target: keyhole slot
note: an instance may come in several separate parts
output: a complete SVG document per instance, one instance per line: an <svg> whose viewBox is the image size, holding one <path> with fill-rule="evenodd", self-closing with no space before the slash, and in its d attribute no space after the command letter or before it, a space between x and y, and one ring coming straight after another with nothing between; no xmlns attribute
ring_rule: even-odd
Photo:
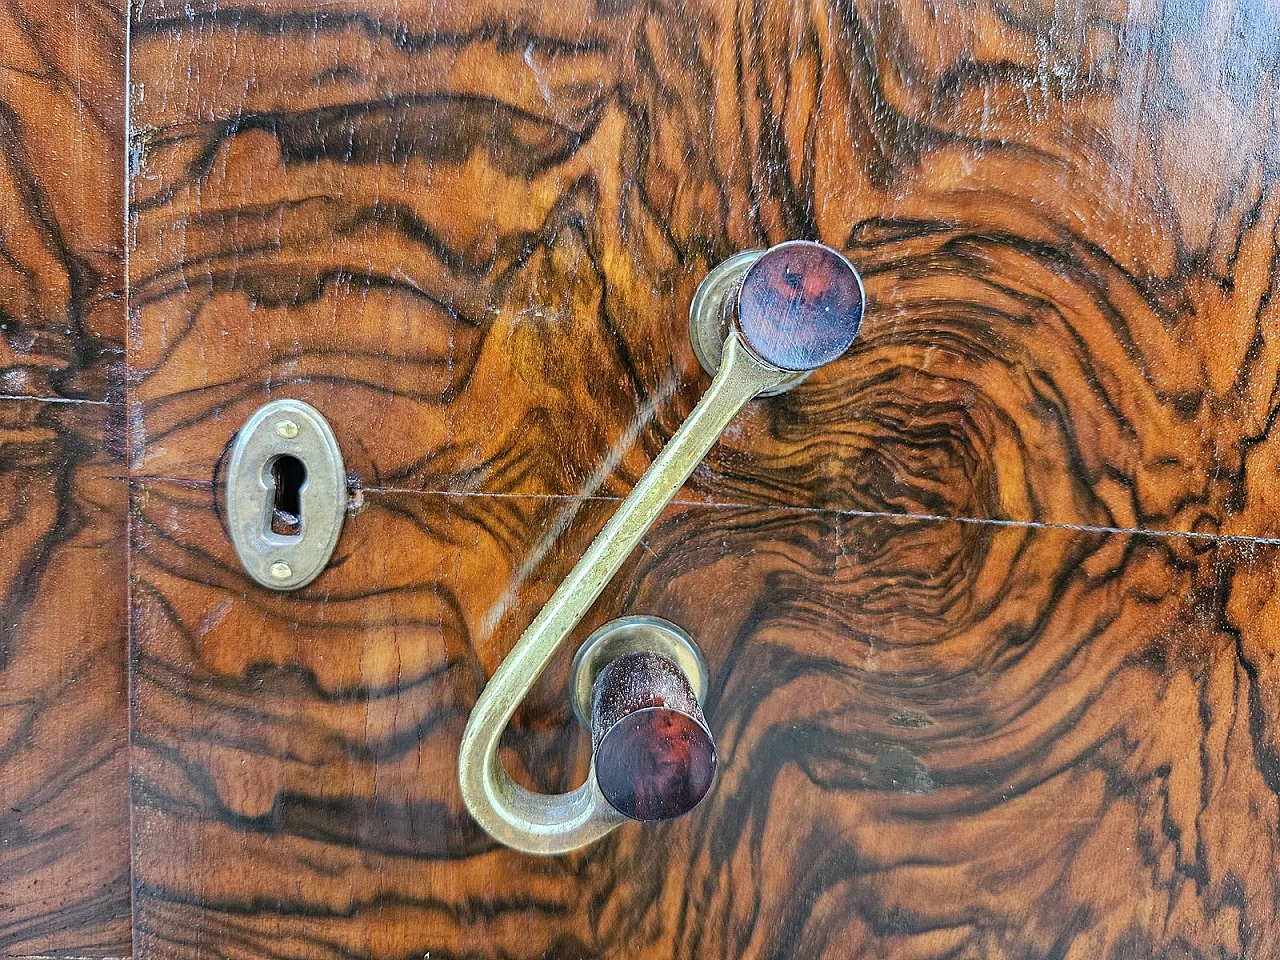
<svg viewBox="0 0 1280 960"><path fill-rule="evenodd" d="M307 480L306 469L302 461L292 455L284 454L273 459L270 465L270 472L274 487L270 527L272 533L281 536L296 537L302 534L302 521L301 492Z"/></svg>

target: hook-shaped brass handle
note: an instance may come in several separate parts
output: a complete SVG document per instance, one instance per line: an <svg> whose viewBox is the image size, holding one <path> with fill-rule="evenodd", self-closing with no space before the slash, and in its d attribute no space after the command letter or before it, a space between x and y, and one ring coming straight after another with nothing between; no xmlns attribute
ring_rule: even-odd
<svg viewBox="0 0 1280 960"><path fill-rule="evenodd" d="M531 854L559 854L588 845L630 818L603 794L597 775L598 752L584 785L561 796L536 793L516 784L501 765L498 742L516 709L564 641L741 408L754 397L783 392L847 350L860 328L865 300L861 279L846 258L822 244L794 240L763 251L744 252L719 265L704 279L691 306L691 335L700 361L714 376L710 387L517 642L478 698L463 736L459 756L459 778L464 801L475 820L500 843ZM680 668L678 656L665 658Z"/></svg>

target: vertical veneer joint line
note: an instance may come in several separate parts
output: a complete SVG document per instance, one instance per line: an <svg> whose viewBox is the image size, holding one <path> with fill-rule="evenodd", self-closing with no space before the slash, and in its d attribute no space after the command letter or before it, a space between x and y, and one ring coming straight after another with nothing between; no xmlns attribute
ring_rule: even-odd
<svg viewBox="0 0 1280 960"><path fill-rule="evenodd" d="M132 25L132 3L125 8L123 48L123 125L120 161L124 170L121 208L124 314L124 355L122 392L124 407L124 463L126 475L131 472L134 464L134 431L132 427L133 382L130 373L130 362L133 325L131 270L131 251L133 243L130 221L132 175ZM136 918L135 840L137 833L135 820L133 754L135 678L133 671L135 639L132 597L133 569L133 527L135 520L131 500L133 492L131 483L127 483L126 495L124 561L125 565L126 693L126 765L128 773L127 825L129 830L128 851L128 900L130 949L134 958L141 955Z"/></svg>

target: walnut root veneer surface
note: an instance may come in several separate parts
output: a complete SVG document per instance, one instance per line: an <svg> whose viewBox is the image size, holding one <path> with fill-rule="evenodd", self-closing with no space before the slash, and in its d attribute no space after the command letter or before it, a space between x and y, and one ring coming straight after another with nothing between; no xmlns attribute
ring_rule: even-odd
<svg viewBox="0 0 1280 960"><path fill-rule="evenodd" d="M129 214L122 234L124 10L18 1L0 9L0 284L6 544L0 698L0 956L441 960L1280 957L1280 435L1280 280L1280 16L1268 3L858 2L420 2L136 3L130 27ZM734 252L794 238L822 239L851 258L867 282L867 319L852 351L790 393L745 410L593 611L582 633L623 612L674 619L703 645L713 677L705 709L721 757L717 785L692 815L659 827L626 826L580 854L540 860L497 848L468 818L456 788L455 751L469 710L488 675L706 386L685 332L688 301L708 268ZM296 595L259 590L237 565L218 507L227 445L253 409L280 395L311 401L332 421L359 492L330 571ZM564 691L569 657L555 662L509 731L505 760L523 783L564 790L584 775L588 749ZM125 750L125 523L129 547L131 742ZM127 338L122 262L129 248Z"/></svg>
<svg viewBox="0 0 1280 960"><path fill-rule="evenodd" d="M125 325L124 209L125 21L122 8L96 0L10 0L0 3L0 956L120 957L131 952L130 905L126 602L127 502L123 389Z"/></svg>

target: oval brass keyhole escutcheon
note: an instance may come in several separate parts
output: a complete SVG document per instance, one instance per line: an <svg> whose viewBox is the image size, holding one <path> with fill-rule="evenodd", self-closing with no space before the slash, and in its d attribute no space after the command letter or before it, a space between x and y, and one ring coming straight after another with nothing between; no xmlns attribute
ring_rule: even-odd
<svg viewBox="0 0 1280 960"><path fill-rule="evenodd" d="M226 494L228 525L238 556L249 575L261 585L276 590L294 590L314 580L329 562L341 531L347 507L346 479L342 456L329 423L316 409L299 400L283 399L266 404L252 415L235 438L228 466Z"/></svg>

